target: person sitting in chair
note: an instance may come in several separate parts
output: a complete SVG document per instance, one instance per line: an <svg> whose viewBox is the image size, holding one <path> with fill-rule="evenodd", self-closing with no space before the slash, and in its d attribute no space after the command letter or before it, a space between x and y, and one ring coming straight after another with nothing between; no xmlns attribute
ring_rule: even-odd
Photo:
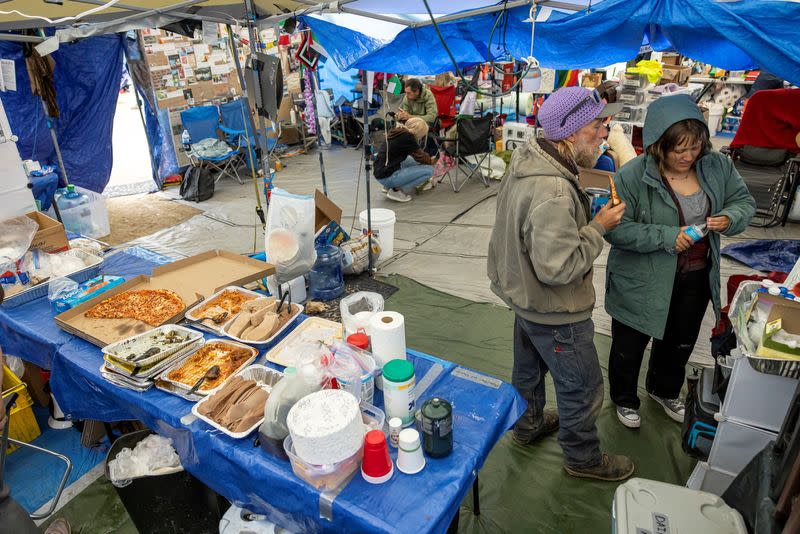
<svg viewBox="0 0 800 534"><path fill-rule="evenodd" d="M412 78L406 80L404 90L405 95L399 110L396 115L397 121L404 122L413 117L418 117L424 120L427 124L429 128L433 125L438 115L438 111L435 99L431 91L421 83L418 79Z"/></svg>
<svg viewBox="0 0 800 534"><path fill-rule="evenodd" d="M400 202L407 202L413 199L409 194L417 188L428 189L427 184L432 184L433 166L437 160L426 153L420 148L420 141L426 138L428 131L428 124L421 117L411 117L403 124L391 129L388 133L385 141L380 147L374 164L374 176L381 184L389 199Z"/></svg>

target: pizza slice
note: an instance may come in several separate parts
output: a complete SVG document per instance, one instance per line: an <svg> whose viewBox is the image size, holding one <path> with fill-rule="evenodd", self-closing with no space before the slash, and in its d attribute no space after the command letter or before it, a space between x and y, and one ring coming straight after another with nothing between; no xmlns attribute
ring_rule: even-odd
<svg viewBox="0 0 800 534"><path fill-rule="evenodd" d="M175 293L169 290L161 289L148 289L144 290L133 290L120 293L102 301L91 308L85 313L85 317L111 319L128 318L140 320L153 326L159 326L177 314L185 308L183 300Z"/></svg>

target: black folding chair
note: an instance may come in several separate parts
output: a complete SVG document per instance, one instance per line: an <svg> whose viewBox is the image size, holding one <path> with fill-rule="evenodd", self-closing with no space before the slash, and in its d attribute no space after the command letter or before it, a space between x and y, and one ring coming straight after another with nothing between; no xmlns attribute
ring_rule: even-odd
<svg viewBox="0 0 800 534"><path fill-rule="evenodd" d="M785 226L800 182L800 158L785 150L777 149L745 146L740 148L725 147L721 150L732 159L736 168L756 201L757 210L750 226L760 227Z"/></svg>
<svg viewBox="0 0 800 534"><path fill-rule="evenodd" d="M453 157L457 165L439 178L439 184L447 177L455 193L459 192L466 182L477 173L484 185L489 188L489 181L481 172L481 166L491 153L492 139L492 128L493 120L491 116L477 118L465 117L457 117L455 127L455 135L451 137L447 136L443 139L439 139L446 153ZM477 163L467 160L468 156L477 158ZM468 168L469 172L460 168L462 164ZM465 176L463 180L459 182L460 173Z"/></svg>

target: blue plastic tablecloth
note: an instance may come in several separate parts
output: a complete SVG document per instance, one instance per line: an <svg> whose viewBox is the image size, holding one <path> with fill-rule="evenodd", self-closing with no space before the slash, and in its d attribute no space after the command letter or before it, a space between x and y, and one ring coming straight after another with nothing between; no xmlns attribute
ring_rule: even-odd
<svg viewBox="0 0 800 534"><path fill-rule="evenodd" d="M452 363L414 351L408 351L408 359L414 364L417 380L421 381L437 363L443 370L419 399L439 396L453 402L454 450L447 458L427 460L425 470L414 476L396 472L391 480L379 486L368 484L357 473L337 495L331 497L330 513L321 518L321 492L293 475L290 464L253 446L253 437L236 441L199 420L180 422L192 410L191 402L154 388L142 393L118 387L104 380L99 373L103 355L98 347L61 331L54 325L47 299L12 310L0 310L1 334L8 338L11 331L18 347L36 345L52 354L51 388L63 411L74 419L88 419L104 421L139 419L157 433L171 438L186 469L210 487L236 504L254 512L262 513L277 524L296 532L445 532L493 446L524 411L525 403L510 384L465 370ZM111 274L131 276L147 272L165 260L144 251L133 250L110 257L104 269ZM20 357L34 363L44 359L32 351L18 351ZM383 407L382 395L377 391L375 405Z"/></svg>
<svg viewBox="0 0 800 534"><path fill-rule="evenodd" d="M54 172L40 176L31 176L30 179L32 186L32 193L35 199L39 201L41 206L41 211L49 211L55 192L58 187L58 175Z"/></svg>
<svg viewBox="0 0 800 534"><path fill-rule="evenodd" d="M253 446L253 437L236 441L198 420L185 424L180 420L191 411L193 403L155 388L139 393L114 386L103 379L98 370L102 363L100 350L87 342L75 338L59 348L52 372L51 385L62 409L72 417L106 420L139 419L156 432L172 438L184 467L210 487L239 506L267 516L279 525L297 532L445 532L492 447L524 411L525 404L511 385L500 381L488 385L471 377L463 378L455 371L459 366L412 350L408 354L419 381L435 363L441 365L444 370L420 398L438 396L450 400L454 407L454 451L444 459L427 459L427 466L419 475L410 476L397 472L389 482L379 486L370 485L356 474L333 502L331 520L320 518L320 492L293 475L290 464ZM376 396L376 404L382 407L382 398Z"/></svg>
<svg viewBox="0 0 800 534"><path fill-rule="evenodd" d="M58 347L75 337L62 330L56 325L49 301L45 296L12 309L0 305L0 343L5 353L18 356L45 369L50 369L52 360ZM134 247L106 257L100 273L130 278L142 274L150 274L155 266L168 262L168 258L138 247Z"/></svg>

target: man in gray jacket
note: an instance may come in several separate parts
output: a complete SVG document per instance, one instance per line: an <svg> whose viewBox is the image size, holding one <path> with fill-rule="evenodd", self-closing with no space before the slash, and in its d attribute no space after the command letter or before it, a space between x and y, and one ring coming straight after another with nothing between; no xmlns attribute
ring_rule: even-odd
<svg viewBox="0 0 800 534"><path fill-rule="evenodd" d="M573 87L557 90L542 105L537 117L544 131L544 139L532 139L515 151L498 194L496 218L488 251L488 272L492 290L515 312L513 384L528 403L528 408L515 425L512 436L518 444L527 445L558 429L558 439L565 456L564 468L572 476L614 481L628 478L635 470L630 458L601 453L595 420L603 402L603 380L593 339L594 329L591 317L595 302L592 274L593 263L603 249L603 235L618 225L626 206L608 204L590 220L590 199L579 186L578 167L593 167L600 153L599 148L607 134L606 121L621 105L603 103L597 91ZM558 410L545 410L545 374L550 371L555 385Z"/></svg>

